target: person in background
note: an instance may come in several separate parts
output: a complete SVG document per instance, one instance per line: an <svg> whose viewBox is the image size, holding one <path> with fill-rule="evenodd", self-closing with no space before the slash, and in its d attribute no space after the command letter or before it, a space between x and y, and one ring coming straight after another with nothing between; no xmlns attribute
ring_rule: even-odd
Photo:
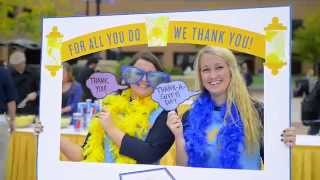
<svg viewBox="0 0 320 180"><path fill-rule="evenodd" d="M317 82L318 78L319 77L315 76L314 70L310 68L310 70L309 68L306 74L306 77L305 77L308 82L309 86L308 93L310 93L314 88Z"/></svg>
<svg viewBox="0 0 320 180"><path fill-rule="evenodd" d="M26 58L24 53L22 52L17 50L11 54L9 58L9 63L11 67L12 65L11 71L11 75L13 79L15 87L17 90L17 100L16 98L17 106L17 113L20 114L38 114L39 105L38 107L39 84L35 76L32 72L27 69L26 62Z"/></svg>
<svg viewBox="0 0 320 180"><path fill-rule="evenodd" d="M263 158L263 104L252 98L249 94L245 83L238 66L237 61L234 55L229 49L207 46L200 50L195 61L195 68L200 83L201 93L194 103L189 111L185 113L181 120L175 111L171 111L168 116L167 124L175 137L176 143L177 165L194 167L213 168L244 169L260 170Z"/></svg>
<svg viewBox="0 0 320 180"><path fill-rule="evenodd" d="M308 131L308 134L311 135L315 135L319 134L320 126L320 80L318 80L311 91L308 95L304 97L301 103L301 117L303 121L309 121L310 123L310 127Z"/></svg>
<svg viewBox="0 0 320 180"><path fill-rule="evenodd" d="M9 136L8 128L10 132L11 133L15 131L16 102L15 101L17 95L16 94L16 90L11 76L9 70L4 67L3 63L3 59L0 59L0 179L5 179L5 171L4 171L6 155L7 151L7 147Z"/></svg>
<svg viewBox="0 0 320 180"><path fill-rule="evenodd" d="M68 63L64 63L63 66L63 72L62 91L62 111L61 109L62 115L72 115L72 113L77 111L77 105L79 101L80 103L83 93L83 91L81 85L74 79L72 67Z"/></svg>
<svg viewBox="0 0 320 180"><path fill-rule="evenodd" d="M170 148L174 141L173 135L166 125L167 111L163 110L156 102L152 100L151 95L157 85L161 83L170 81L170 76L164 72L158 58L149 52L140 52L134 56L129 66L122 66L121 75L123 81L130 87L119 94L112 94L105 97L102 101L102 111L91 120L89 126L89 133L83 146L77 145L72 143L65 138L61 138L60 145L61 152L70 160L75 161L97 162L118 163L138 163L149 164L158 163L160 159Z"/></svg>
<svg viewBox="0 0 320 180"><path fill-rule="evenodd" d="M78 75L77 73L76 79L81 85L84 92L82 99L84 101L87 99L94 99L94 97L91 93L89 89L88 87L87 89L86 82L88 78L94 73L98 63L99 57L92 57L88 56L87 61L85 66L80 69L79 70Z"/></svg>
<svg viewBox="0 0 320 180"><path fill-rule="evenodd" d="M252 76L248 69L247 63L245 62L244 61L241 65L241 73L244 79L247 86L250 86L252 84L253 80Z"/></svg>
<svg viewBox="0 0 320 180"><path fill-rule="evenodd" d="M298 80L296 80L296 86L293 93L294 93L294 97L302 96L303 97L308 96L314 88L316 84L318 79L317 76L314 75L314 70L310 68L311 69L308 69L305 75L302 79Z"/></svg>

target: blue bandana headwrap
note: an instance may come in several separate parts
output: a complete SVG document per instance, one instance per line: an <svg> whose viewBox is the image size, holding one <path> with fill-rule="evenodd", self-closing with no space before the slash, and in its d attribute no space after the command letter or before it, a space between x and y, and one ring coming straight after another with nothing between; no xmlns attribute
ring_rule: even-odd
<svg viewBox="0 0 320 180"><path fill-rule="evenodd" d="M206 131L210 124L214 121L213 116L213 111L216 107L215 102L211 99L210 94L205 90L198 98L194 103L188 115L187 120L187 125L184 130L184 135L186 143L185 147L188 157L188 166L197 167L208 167L207 162L208 158L208 154L206 151L206 147L208 146L207 135ZM219 147L219 153L218 158L220 163L217 168L221 168L240 169L241 167L239 163L240 155L241 154L239 146L244 144L244 140L243 123L240 116L236 105L232 102L231 111L231 117L230 115L226 117L226 120L223 125L220 129L217 135L217 142ZM226 110L226 105L224 105L223 109Z"/></svg>

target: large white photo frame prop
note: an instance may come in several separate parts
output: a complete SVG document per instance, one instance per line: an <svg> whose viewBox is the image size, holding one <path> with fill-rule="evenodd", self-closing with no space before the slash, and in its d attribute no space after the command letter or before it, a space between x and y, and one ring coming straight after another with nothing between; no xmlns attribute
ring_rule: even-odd
<svg viewBox="0 0 320 180"><path fill-rule="evenodd" d="M237 180L257 179L262 180L290 180L290 162L289 149L280 140L281 131L290 125L289 110L290 95L289 90L290 68L290 48L291 20L290 7L271 7L266 8L202 11L167 13L82 17L48 18L43 20L41 78L40 119L44 127L44 132L40 134L38 148L37 173L39 180L68 180L73 179L82 180L95 179L93 180L119 179L121 174L137 171L141 172L152 169L163 168L172 174L169 179L173 178L178 180L189 179L200 179L205 180L214 179ZM136 165L97 163L67 162L59 160L60 125L62 82L61 62L86 54L116 47L144 44L151 46L166 46L167 43L202 44L221 46L255 55L265 59L264 70L264 170L258 171L180 167L174 166ZM220 38L213 39L212 34L202 37L198 37L192 27L220 31ZM160 24L159 28L168 33L152 34L152 28ZM112 33L119 33L119 37L123 35L124 39L117 42L111 37ZM177 35L178 27L182 33ZM144 179L140 174L139 178ZM151 32L147 29L151 27Z"/></svg>

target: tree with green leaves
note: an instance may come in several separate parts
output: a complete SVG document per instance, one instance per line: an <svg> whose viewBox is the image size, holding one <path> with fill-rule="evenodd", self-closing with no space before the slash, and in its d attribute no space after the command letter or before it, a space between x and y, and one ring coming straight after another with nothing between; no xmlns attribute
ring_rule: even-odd
<svg viewBox="0 0 320 180"><path fill-rule="evenodd" d="M293 44L293 52L297 54L302 62L310 63L314 64L314 68L315 67L320 63L320 25L319 21L320 17L320 11L317 11L315 14L311 15L304 19L303 26L298 29L297 30L294 35ZM319 68L315 68L315 69L318 75L319 74L318 69Z"/></svg>
<svg viewBox="0 0 320 180"><path fill-rule="evenodd" d="M72 14L71 5L69 5L69 1L59 0L51 1L53 0L0 0L0 35L1 33L0 39L1 41L17 38L24 38L32 40L39 42L40 41L42 25L42 17L51 17L71 15Z"/></svg>

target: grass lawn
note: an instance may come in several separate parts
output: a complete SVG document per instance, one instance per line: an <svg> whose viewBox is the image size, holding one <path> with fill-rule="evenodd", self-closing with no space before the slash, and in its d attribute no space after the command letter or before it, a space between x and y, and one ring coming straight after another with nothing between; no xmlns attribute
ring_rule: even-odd
<svg viewBox="0 0 320 180"><path fill-rule="evenodd" d="M263 88L264 83L264 79L263 74L257 74L253 76L253 83L249 86L252 88Z"/></svg>

